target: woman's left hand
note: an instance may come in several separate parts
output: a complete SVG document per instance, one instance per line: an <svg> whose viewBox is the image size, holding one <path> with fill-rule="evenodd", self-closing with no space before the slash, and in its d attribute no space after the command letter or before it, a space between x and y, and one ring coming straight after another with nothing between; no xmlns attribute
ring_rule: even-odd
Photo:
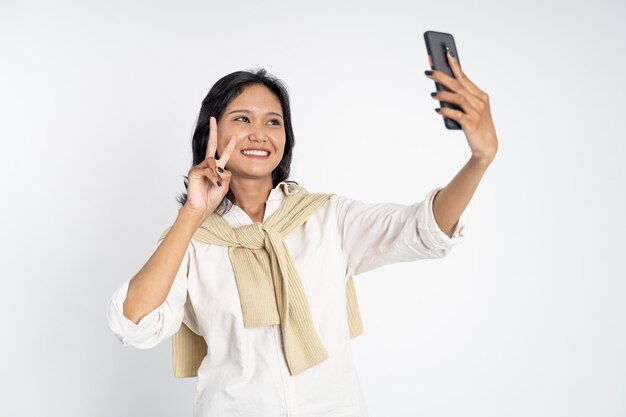
<svg viewBox="0 0 626 417"><path fill-rule="evenodd" d="M451 90L452 91L439 91L433 98L437 100L457 104L463 111L442 107L438 113L457 122L463 129L472 153L472 157L482 161L491 162L494 158L498 147L498 143L494 126L492 119L488 95L477 87L462 71L456 58L452 57L448 51L448 62L454 74L454 78L441 71L434 70L428 77Z"/></svg>

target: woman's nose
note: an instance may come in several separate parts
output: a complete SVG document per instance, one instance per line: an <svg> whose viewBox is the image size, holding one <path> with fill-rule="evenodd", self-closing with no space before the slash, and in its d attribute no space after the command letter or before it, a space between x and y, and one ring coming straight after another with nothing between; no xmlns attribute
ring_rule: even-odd
<svg viewBox="0 0 626 417"><path fill-rule="evenodd" d="M259 128L257 128L253 130L250 134L250 138L251 140L260 141L267 141L267 136L263 130L263 127Z"/></svg>

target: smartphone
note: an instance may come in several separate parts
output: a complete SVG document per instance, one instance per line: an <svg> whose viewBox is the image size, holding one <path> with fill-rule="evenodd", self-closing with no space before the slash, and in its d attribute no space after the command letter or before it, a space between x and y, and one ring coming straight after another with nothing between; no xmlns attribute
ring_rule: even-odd
<svg viewBox="0 0 626 417"><path fill-rule="evenodd" d="M441 71L455 79L452 70L448 63L446 52L448 48L452 51L460 65L459 55L452 35L448 33L433 31L425 31L424 36L429 62L431 69ZM447 129L456 130L461 130L462 128L457 122L444 116L444 124ZM462 111L460 107L455 104L446 102L440 101L440 106ZM451 91L450 89L436 82L435 83L436 91Z"/></svg>

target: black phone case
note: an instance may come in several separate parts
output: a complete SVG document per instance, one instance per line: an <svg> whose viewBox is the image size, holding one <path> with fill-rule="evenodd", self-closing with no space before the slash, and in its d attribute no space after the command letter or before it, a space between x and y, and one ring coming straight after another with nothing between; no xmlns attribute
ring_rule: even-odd
<svg viewBox="0 0 626 417"><path fill-rule="evenodd" d="M448 47L453 53L460 65L459 55L452 35L448 33L433 31L425 31L424 37L430 65L431 69L441 71L454 78L453 72L448 63L446 52ZM461 130L462 128L457 122L444 116L444 123L447 129L456 130ZM455 104L446 102L440 101L440 106L462 111L460 107ZM450 89L436 82L435 81L436 91L451 91Z"/></svg>

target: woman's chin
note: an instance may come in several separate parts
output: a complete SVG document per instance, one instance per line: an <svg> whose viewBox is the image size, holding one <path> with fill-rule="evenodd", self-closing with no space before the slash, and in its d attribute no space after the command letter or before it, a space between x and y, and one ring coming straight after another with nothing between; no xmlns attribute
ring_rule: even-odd
<svg viewBox="0 0 626 417"><path fill-rule="evenodd" d="M252 179L257 179L261 180L269 177L271 180L273 170L263 169L243 169L236 171L232 171L233 177L237 178Z"/></svg>

